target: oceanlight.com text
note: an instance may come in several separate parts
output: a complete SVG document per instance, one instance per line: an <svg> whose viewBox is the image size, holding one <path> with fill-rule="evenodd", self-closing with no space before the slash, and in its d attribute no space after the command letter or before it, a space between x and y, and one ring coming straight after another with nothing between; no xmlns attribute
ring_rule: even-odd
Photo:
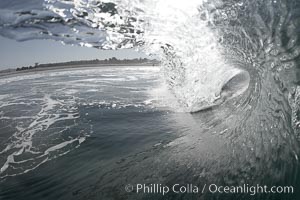
<svg viewBox="0 0 300 200"><path fill-rule="evenodd" d="M294 194L294 186L274 186L258 185L260 184L254 185L245 184L238 186L223 186L215 184L205 184L201 186L196 185L192 184L175 184L171 186L164 185L160 184L137 184L133 185L129 184L125 186L125 192L133 192L139 194L160 194L165 195L169 193L182 194L198 194L202 193L221 194L247 194L251 195L262 194Z"/></svg>

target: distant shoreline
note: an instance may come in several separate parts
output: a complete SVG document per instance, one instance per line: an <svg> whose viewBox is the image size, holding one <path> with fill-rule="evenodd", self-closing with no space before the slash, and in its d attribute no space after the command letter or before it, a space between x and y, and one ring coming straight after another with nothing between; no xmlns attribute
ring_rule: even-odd
<svg viewBox="0 0 300 200"><path fill-rule="evenodd" d="M0 72L0 78L10 76L28 74L34 74L40 72L50 71L61 70L71 69L84 68L92 68L109 67L111 66L116 67L120 67L137 66L135 67L142 66L158 66L158 65L140 64L128 64L120 65L122 64L116 65L103 65L95 64L92 64L88 65L83 65L65 66L49 67L37 68L29 70L19 71L4 72Z"/></svg>
<svg viewBox="0 0 300 200"><path fill-rule="evenodd" d="M36 66L32 67L32 66L14 69L9 69L0 71L0 78L3 77L16 75L27 74L34 74L39 72L55 70L61 70L79 68L88 68L107 67L112 66L116 67L121 66L119 67L132 66L157 66L159 65L159 61L155 60L141 59L127 60L118 60L114 58L113 59L105 60L101 60L79 61L75 61L60 63L41 64L41 65L36 64Z"/></svg>

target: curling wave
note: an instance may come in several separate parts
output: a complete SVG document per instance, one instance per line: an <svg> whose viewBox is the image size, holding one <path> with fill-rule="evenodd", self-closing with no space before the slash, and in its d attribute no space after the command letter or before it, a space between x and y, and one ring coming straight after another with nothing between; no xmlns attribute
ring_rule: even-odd
<svg viewBox="0 0 300 200"><path fill-rule="evenodd" d="M208 177L231 183L235 180L247 181L262 180L266 177L274 177L275 182L291 176L298 171L300 114L299 105L300 94L299 79L299 70L300 44L299 40L300 20L300 5L298 0L263 0L254 2L249 0L232 0L228 1L216 0L191 0L187 1L175 0L67 0L21 0L16 4L10 1L0 0L0 35L21 41L32 39L53 39L64 43L106 49L135 48L148 54L157 56L162 62L161 72L168 88L182 109L189 112L197 112L220 105L217 114L207 112L203 115L189 115L189 123L195 123L187 135L166 146L171 148L160 156L171 163L173 162L183 167L188 162L192 174L204 174ZM129 176L127 172L140 170L142 164L145 170L152 169L151 173L158 170L150 158L127 170L115 173L107 173L122 177ZM108 187L112 179L107 174L107 179L103 179L104 184L100 187ZM201 136L205 142L200 143L198 121L202 124ZM7 165L3 165L2 172L8 170ZM220 174L228 174L226 181ZM147 179L140 174L140 180ZM71 137L79 141L80 137ZM22 143L23 150L27 144ZM217 133L221 137L213 137ZM211 152L211 157L205 156Z"/></svg>
<svg viewBox="0 0 300 200"><path fill-rule="evenodd" d="M32 1L21 1L16 4L1 1L0 30L1 35L21 41L32 39L52 39L61 41L67 44L73 44L104 49L137 48L149 54L154 54L161 59L167 84L182 106L187 111L194 112L215 105L220 97L221 91L226 82L238 73L240 66L233 66L224 56L224 49L220 40L224 37L215 24L215 17L224 17L217 12L212 13L211 7L222 6L222 2L209 3L203 0L195 0L187 2L175 1L106 1L84 0L72 1L56 0ZM243 3L238 2L231 6L242 7Z"/></svg>

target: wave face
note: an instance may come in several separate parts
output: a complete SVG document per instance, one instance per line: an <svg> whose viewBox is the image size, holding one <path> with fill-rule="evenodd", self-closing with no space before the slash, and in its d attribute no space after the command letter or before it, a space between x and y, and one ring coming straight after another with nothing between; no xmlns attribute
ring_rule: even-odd
<svg viewBox="0 0 300 200"><path fill-rule="evenodd" d="M106 49L137 48L149 54L154 54L161 59L167 84L185 110L195 112L219 104L225 100L223 88L236 76L243 77L239 82L240 87L227 90L231 93L242 94L248 87L250 77L243 75L250 70L257 72L262 68L266 71L277 70L294 67L294 60L299 54L297 43L297 25L292 18L297 16L295 7L297 2L283 2L263 1L255 4L245 1L218 1L194 0L186 2L168 0L164 1L112 0L108 1L86 0L67 1L63 0L21 0L17 4L1 0L0 29L0 35L22 41L32 39L52 39L61 41L65 43ZM286 33L281 32L284 27Z"/></svg>

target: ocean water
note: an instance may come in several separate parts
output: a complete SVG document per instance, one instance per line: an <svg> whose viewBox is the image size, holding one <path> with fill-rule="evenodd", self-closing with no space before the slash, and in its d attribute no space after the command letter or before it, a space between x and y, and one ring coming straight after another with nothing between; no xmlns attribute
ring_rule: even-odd
<svg viewBox="0 0 300 200"><path fill-rule="evenodd" d="M260 1L238 0L193 0L189 1L171 0L72 0L28 0L12 1L0 0L0 35L20 41L35 39L53 39L64 43L103 49L135 48L159 59L161 67L110 67L29 74L0 79L0 168L0 198L5 199L209 199L262 199L299 199L300 184L299 169L299 124L300 116L299 57L300 53L299 32L300 5L298 0L264 0ZM209 191L207 187L213 184L224 186L293 186L293 194L275 194L268 192L253 194L249 191L229 194ZM202 188L198 193L189 192L160 194L153 192L138 192L137 183L149 186L165 186L194 184Z"/></svg>
<svg viewBox="0 0 300 200"><path fill-rule="evenodd" d="M105 67L44 72L13 77L2 78L0 84L1 106L0 199L175 199L245 199L252 197L248 194L241 195L201 194L179 194L170 193L165 196L158 194L145 194L127 193L124 188L128 184L160 184L170 186L174 184L193 184L199 187L209 183L229 185L253 184L280 185L293 185L296 194L272 195L256 195L253 199L295 199L299 194L298 160L297 151L298 140L290 126L284 126L281 111L269 121L262 118L258 121L259 116L268 116L257 101L243 109L237 103L241 97L230 100L220 106L193 114L179 110L178 104L165 87L158 67L144 67Z"/></svg>
<svg viewBox="0 0 300 200"><path fill-rule="evenodd" d="M50 72L6 78L1 78L1 158L0 195L1 199L71 199L89 195L101 177L122 163L132 160L131 156L160 148L168 141L176 136L172 131L176 127L168 126L172 120L167 118L169 110L154 106L155 102L159 103L159 93L153 93L152 90L159 85L159 69L154 67L104 67L79 70Z"/></svg>

